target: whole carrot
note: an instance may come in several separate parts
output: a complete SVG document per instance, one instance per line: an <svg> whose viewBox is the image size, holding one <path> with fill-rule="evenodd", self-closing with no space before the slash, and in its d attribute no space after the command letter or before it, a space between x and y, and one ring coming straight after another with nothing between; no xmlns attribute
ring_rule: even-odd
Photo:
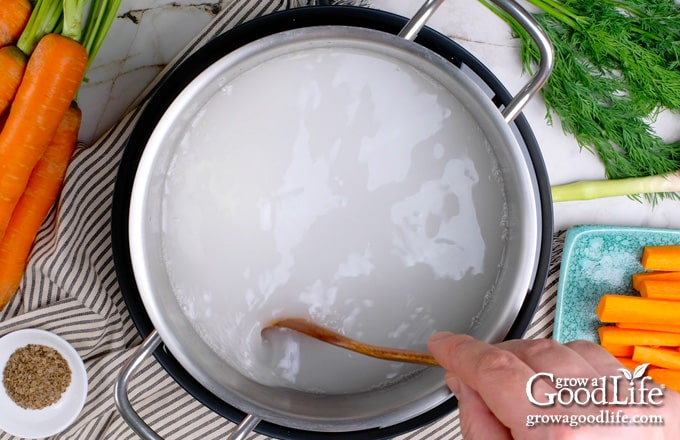
<svg viewBox="0 0 680 440"><path fill-rule="evenodd" d="M2 0L2 4L0 8L0 46L15 44L27 23L31 14L32 6L29 0Z"/></svg>
<svg viewBox="0 0 680 440"><path fill-rule="evenodd" d="M44 219L57 198L71 157L75 148L82 117L81 111L74 103L69 108L61 121L49 145L31 173L25 190L12 214L4 237L0 242L0 309L4 308L20 285L33 242Z"/></svg>
<svg viewBox="0 0 680 440"><path fill-rule="evenodd" d="M0 133L0 310L16 291L22 278L33 242L43 220L57 196L76 142L82 115L73 102L88 66L94 57L115 17L121 0L36 0L34 10L17 44L18 49L30 56L22 79L9 112L0 113L7 115ZM86 29L83 34L83 18L88 7ZM62 34L54 34L55 29L59 29Z"/></svg>
<svg viewBox="0 0 680 440"><path fill-rule="evenodd" d="M24 74L28 58L41 38L45 35L54 31L58 26L63 10L62 0L35 0L35 4L28 20L19 38L13 40L17 43L0 47L0 74L2 78L0 82L0 113L9 107L15 96ZM6 13L5 9L0 9Z"/></svg>
<svg viewBox="0 0 680 440"><path fill-rule="evenodd" d="M54 135L60 122L74 98L86 71L88 60L87 50L81 44L67 37L57 34L48 34L40 40L28 62L25 74L12 105L5 125L0 133L0 239L2 239L14 209L27 184L30 174Z"/></svg>
<svg viewBox="0 0 680 440"><path fill-rule="evenodd" d="M27 62L27 58L25 54L15 46L5 46L0 48L0 72L3 72L3 79L0 83L0 114L7 110L13 100L23 77Z"/></svg>

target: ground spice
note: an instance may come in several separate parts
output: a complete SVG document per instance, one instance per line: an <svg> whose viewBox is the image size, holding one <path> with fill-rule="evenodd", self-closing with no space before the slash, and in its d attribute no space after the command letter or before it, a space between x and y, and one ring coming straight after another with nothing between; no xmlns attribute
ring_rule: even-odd
<svg viewBox="0 0 680 440"><path fill-rule="evenodd" d="M30 344L17 350L10 356L3 373L3 384L9 397L20 406L27 409L42 409L57 402L71 383L71 371L67 362L58 351L50 347L36 344Z"/></svg>

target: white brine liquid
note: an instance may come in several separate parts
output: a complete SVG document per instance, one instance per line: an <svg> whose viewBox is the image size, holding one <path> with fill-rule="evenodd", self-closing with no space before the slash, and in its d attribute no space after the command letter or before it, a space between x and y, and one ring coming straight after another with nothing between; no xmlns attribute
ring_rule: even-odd
<svg viewBox="0 0 680 440"><path fill-rule="evenodd" d="M441 85L401 62L352 49L316 48L270 60L225 84L196 115L179 146L167 178L163 205L164 253L178 302L203 339L230 365L259 383L325 393L345 393L366 390L401 379L422 367L373 359L336 348L289 331L275 331L263 341L260 329L277 317L307 318L365 342L425 351L427 338L438 330L467 331L493 287L503 251L504 199L497 164L490 160L490 147L474 120Z"/></svg>

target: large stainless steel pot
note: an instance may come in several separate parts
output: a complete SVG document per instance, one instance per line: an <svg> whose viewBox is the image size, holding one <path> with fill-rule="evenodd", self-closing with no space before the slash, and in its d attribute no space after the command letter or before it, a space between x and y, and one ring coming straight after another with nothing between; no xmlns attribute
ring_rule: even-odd
<svg viewBox="0 0 680 440"><path fill-rule="evenodd" d="M456 66L431 50L413 41L440 1L428 0L398 35L361 27L333 26L303 26L257 39L213 61L190 79L182 78L180 90L167 108L152 110L158 114L156 127L148 136L139 164L135 166L132 193L129 205L129 250L113 250L118 254L129 251L134 280L145 309L155 330L147 329L146 340L121 373L115 392L116 401L121 413L135 431L144 438L160 438L135 413L127 396L128 383L136 368L163 342L189 376L219 399L247 414L232 438L242 438L260 422L288 428L295 433L313 437L352 433L352 438L384 438L428 422L455 407L455 401L444 383L441 369L429 369L393 385L368 392L343 395L320 395L264 386L244 377L224 362L200 337L187 319L174 295L160 247L162 184L178 133L191 117L223 84L218 79L235 75L274 57L315 47L352 48L389 57L417 68L442 85L461 102L483 131L500 165L508 210L508 230L505 236L505 254L490 301L486 301L473 332L474 336L489 341L498 341L521 333L528 323L545 275L548 244L552 219L549 197L545 193L545 176L537 176L540 158L518 143L512 124L524 106L546 81L551 71L553 57L550 42L531 16L513 1L493 0L528 30L537 43L542 56L540 68L528 84L500 111L487 95ZM527 292L533 292L534 299L527 305Z"/></svg>

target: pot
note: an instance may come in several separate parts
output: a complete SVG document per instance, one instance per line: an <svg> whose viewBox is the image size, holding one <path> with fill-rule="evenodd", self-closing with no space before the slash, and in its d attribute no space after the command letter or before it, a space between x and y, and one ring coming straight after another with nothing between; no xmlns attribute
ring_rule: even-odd
<svg viewBox="0 0 680 440"><path fill-rule="evenodd" d="M152 352L181 385L210 406L229 408L218 412L240 424L232 439L244 438L252 429L281 438L322 438L350 435L354 438L389 438L432 421L455 408L456 402L443 381L443 372L436 368L418 370L384 386L347 393L319 393L262 383L228 362L189 312L176 284L177 272L169 269L168 254L178 242L168 239L168 213L176 196L167 196L173 173L184 152L188 132L197 139L210 139L215 133L200 131L201 115L225 112L236 119L241 108L214 107L215 96L231 92L230 86L256 72L283 72L299 57L311 54L327 65L330 56L342 55L348 60L369 59L373 68L360 72L354 79L375 71L374 63L383 66L377 82L392 82L388 69L412 72L406 83L417 81L439 94L435 101L448 100L440 113L456 110L459 130L471 125L479 137L469 154L481 176L470 177L470 167L454 168L453 175L464 175L476 182L488 182L489 191L468 200L469 211L475 213L479 234L464 227L466 236L479 236L477 243L490 244L481 259L493 255L494 271L449 313L458 318L443 330L464 331L490 342L521 336L528 324L546 278L552 232L552 214L547 177L538 151L516 137L517 130L527 129L520 116L521 110L547 79L552 65L552 50L548 39L529 14L512 1L493 1L513 16L533 35L543 55L539 71L511 101L504 90L497 96L504 106L503 110L455 64L441 55L436 45L453 43L423 26L440 1L428 1L407 24L392 16L378 28L402 23L399 34L374 27L377 11L334 7L295 10L256 20L210 42L174 71L153 97L130 138L116 184L113 219L114 257L126 303L145 342L124 368L116 384L115 399L122 416L142 438L160 438L134 411L127 396L128 383L137 368ZM467 262L477 248L473 242L463 254L444 265L428 260L435 278L461 279L476 268L467 265L457 273L452 261ZM424 34L435 35L433 48L419 44ZM247 188L258 183L254 180L233 182ZM435 156L449 153L444 147L435 145ZM395 272L396 285L410 282ZM235 262L244 256L224 254ZM400 106L416 105L413 100L405 100ZM277 169L268 169L259 176L268 176ZM406 86L394 90L394 94L405 93ZM169 351L156 350L163 342ZM234 254L245 251L246 246L235 249ZM480 66L472 57L465 62ZM481 67L482 76L493 76ZM237 89L249 89L241 81ZM187 211L181 203L177 212ZM352 177L351 169L342 175ZM147 316L136 316L142 309Z"/></svg>

